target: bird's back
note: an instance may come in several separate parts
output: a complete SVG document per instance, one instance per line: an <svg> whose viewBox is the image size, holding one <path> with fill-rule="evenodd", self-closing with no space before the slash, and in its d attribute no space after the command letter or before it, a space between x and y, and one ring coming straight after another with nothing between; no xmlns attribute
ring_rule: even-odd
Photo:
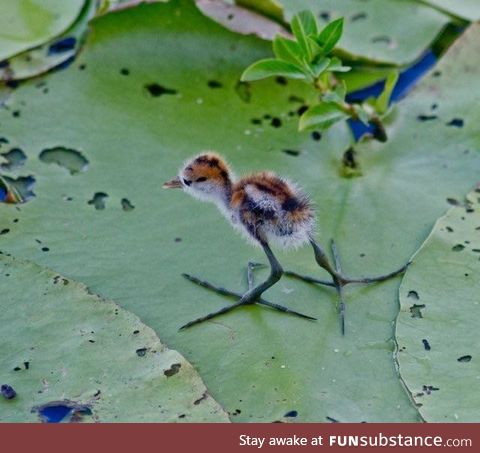
<svg viewBox="0 0 480 453"><path fill-rule="evenodd" d="M232 187L231 208L237 221L253 239L271 241L282 247L297 247L308 241L314 226L314 213L310 202L302 190L286 180L270 172L262 172L245 177L236 182Z"/></svg>

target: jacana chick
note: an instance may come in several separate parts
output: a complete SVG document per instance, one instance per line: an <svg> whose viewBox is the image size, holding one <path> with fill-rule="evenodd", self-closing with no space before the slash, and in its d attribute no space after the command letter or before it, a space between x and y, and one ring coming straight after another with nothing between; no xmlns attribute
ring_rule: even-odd
<svg viewBox="0 0 480 453"><path fill-rule="evenodd" d="M313 237L315 214L309 199L299 187L285 179L278 176L271 172L261 172L236 180L229 166L221 156L213 152L205 152L187 161L180 170L178 176L164 184L163 188L180 188L192 196L201 200L215 203L220 210L236 229L240 230L251 242L262 247L269 261L271 270L266 281L244 293L236 303L185 324L182 328L186 328L230 311L241 306L258 302L284 312L310 319L315 319L282 306L265 301L260 296L269 288L279 281L284 272L270 247L270 243L282 248L297 248L308 243L313 247L315 259L319 265L330 273L334 281L328 282L293 273L289 274L312 283L318 283L336 287L340 297L342 297L341 288L348 283L369 283L384 280L404 271L404 267L388 275L366 279L351 279L344 276L332 266L323 250ZM238 294L214 287L209 283L184 274L188 278L196 283L224 294L233 295Z"/></svg>

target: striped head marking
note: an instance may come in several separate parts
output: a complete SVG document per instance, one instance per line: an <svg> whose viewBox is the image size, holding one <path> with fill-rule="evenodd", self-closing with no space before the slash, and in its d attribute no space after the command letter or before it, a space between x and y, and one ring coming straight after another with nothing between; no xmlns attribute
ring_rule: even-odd
<svg viewBox="0 0 480 453"><path fill-rule="evenodd" d="M227 164L222 157L215 153L211 152L205 152L187 161L180 170L178 176L164 184L163 188L181 188L192 196L208 201L212 201L223 200L231 190L230 170Z"/></svg>

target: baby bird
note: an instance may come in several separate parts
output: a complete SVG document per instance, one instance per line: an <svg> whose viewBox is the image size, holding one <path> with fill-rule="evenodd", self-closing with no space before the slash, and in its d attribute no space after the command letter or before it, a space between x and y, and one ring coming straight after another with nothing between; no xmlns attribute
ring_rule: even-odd
<svg viewBox="0 0 480 453"><path fill-rule="evenodd" d="M187 161L179 171L179 175L164 184L163 188L180 188L195 198L214 203L235 228L239 230L253 244L262 247L270 263L270 274L266 281L255 287L251 287L242 295L215 286L191 276L184 274L191 281L226 295L238 296L239 300L234 304L185 324L181 329L189 327L228 312L238 307L255 303L266 305L283 312L314 320L315 318L294 311L280 305L271 303L260 297L265 291L279 281L284 273L283 269L270 248L270 243L282 248L296 248L309 243L313 248L316 262L332 276L333 282L320 280L291 272L287 273L310 283L317 283L335 287L340 297L340 308L342 324L342 332L344 332L344 305L342 297L342 287L348 283L370 283L388 279L404 271L406 266L390 274L374 278L358 279L350 279L340 274L338 258L334 244L332 243L337 269L332 266L323 250L313 237L315 214L309 199L298 186L270 172L261 172L236 180L229 166L221 156L213 152L205 152Z"/></svg>

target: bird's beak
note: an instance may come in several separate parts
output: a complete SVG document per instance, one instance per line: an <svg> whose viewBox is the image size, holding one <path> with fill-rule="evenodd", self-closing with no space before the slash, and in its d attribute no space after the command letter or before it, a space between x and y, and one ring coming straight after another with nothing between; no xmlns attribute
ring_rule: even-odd
<svg viewBox="0 0 480 453"><path fill-rule="evenodd" d="M179 177L176 177L164 183L162 187L165 189L178 188L182 188L183 186L181 182Z"/></svg>

